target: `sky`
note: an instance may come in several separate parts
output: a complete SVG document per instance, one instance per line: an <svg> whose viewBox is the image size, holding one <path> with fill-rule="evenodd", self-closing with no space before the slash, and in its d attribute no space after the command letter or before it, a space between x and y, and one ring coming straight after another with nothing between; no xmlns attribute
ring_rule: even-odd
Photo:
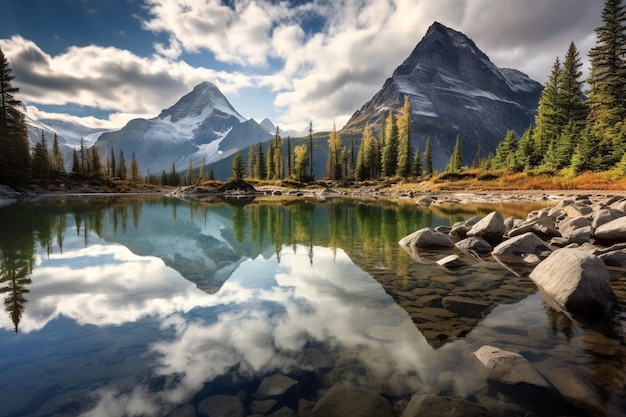
<svg viewBox="0 0 626 417"><path fill-rule="evenodd" d="M587 51L595 44L595 29L599 26L604 0L201 0L0 0L0 46L15 76L12 86L20 88L19 97L31 117L61 119L96 128L119 129L133 118L153 118L203 81L214 82L243 117L259 120L267 117L283 129L304 130L312 121L314 130L329 130L335 124L339 128L382 87L385 81L409 55L434 21L464 33L499 67L515 68L544 84L555 59L564 57L570 42L574 42L581 54L584 73L588 73Z"/></svg>

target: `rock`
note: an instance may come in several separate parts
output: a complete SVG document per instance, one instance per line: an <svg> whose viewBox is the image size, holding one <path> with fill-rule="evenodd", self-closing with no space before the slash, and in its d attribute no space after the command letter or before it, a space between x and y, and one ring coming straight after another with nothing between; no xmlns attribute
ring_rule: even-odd
<svg viewBox="0 0 626 417"><path fill-rule="evenodd" d="M304 399L300 399L298 403L298 411L297 416L300 417L309 417L315 405L315 402L313 401L308 400Z"/></svg>
<svg viewBox="0 0 626 417"><path fill-rule="evenodd" d="M596 239L604 241L626 241L626 217L621 217L614 220L604 224L597 228L594 235Z"/></svg>
<svg viewBox="0 0 626 417"><path fill-rule="evenodd" d="M287 407L283 407L278 410L268 415L268 417L296 417L296 415L295 411Z"/></svg>
<svg viewBox="0 0 626 417"><path fill-rule="evenodd" d="M267 400L257 401L253 401L250 405L250 412L257 414L266 414L274 408L278 403L276 400L271 399Z"/></svg>
<svg viewBox="0 0 626 417"><path fill-rule="evenodd" d="M401 246L416 247L425 249L448 248L455 247L449 236L433 230L429 228L425 228L417 231L399 241Z"/></svg>
<svg viewBox="0 0 626 417"><path fill-rule="evenodd" d="M441 226L437 226L434 230L441 233L448 234L450 233L452 227L444 225L439 225Z"/></svg>
<svg viewBox="0 0 626 417"><path fill-rule="evenodd" d="M281 396L285 394L293 387L298 384L297 380L281 374L275 374L263 379L256 392L256 398L260 400L268 399Z"/></svg>
<svg viewBox="0 0 626 417"><path fill-rule="evenodd" d="M468 237L476 236L481 237L489 242L500 242L505 232L504 217L498 212L494 211L486 216L472 227L467 233Z"/></svg>
<svg viewBox="0 0 626 417"><path fill-rule="evenodd" d="M492 252L493 256L505 262L524 262L524 256L530 254L534 254L540 257L552 251L547 245L547 244L532 232L530 232L514 237L503 242L494 248Z"/></svg>
<svg viewBox="0 0 626 417"><path fill-rule="evenodd" d="M490 244L485 240L479 237L470 237L460 241L455 244L456 248L463 252L472 254L478 256L486 256L491 252L492 248Z"/></svg>
<svg viewBox="0 0 626 417"><path fill-rule="evenodd" d="M458 222L453 225L450 233L452 236L464 238L469 230L477 223L482 219L480 216L475 216L460 222Z"/></svg>
<svg viewBox="0 0 626 417"><path fill-rule="evenodd" d="M555 396L549 384L533 366L521 355L517 353L508 351L491 346L485 345L472 354L477 361L477 365L480 373L486 377L487 382L499 391L528 401L535 402L538 398Z"/></svg>
<svg viewBox="0 0 626 417"><path fill-rule="evenodd" d="M565 206L564 209L568 217L579 217L588 215L592 213L593 209L587 205L578 202L571 205Z"/></svg>
<svg viewBox="0 0 626 417"><path fill-rule="evenodd" d="M426 417L430 416L451 417L487 417L491 416L488 410L484 407L478 404L467 401L460 398L450 397L442 397L430 395L426 395L414 394L406 408L400 417Z"/></svg>
<svg viewBox="0 0 626 417"><path fill-rule="evenodd" d="M544 260L531 272L530 277L542 290L546 295L550 297L561 307L567 311L576 312L601 313L606 314L612 309L617 298L610 285L609 274L607 268L599 258L583 250L563 248L557 250Z"/></svg>
<svg viewBox="0 0 626 417"><path fill-rule="evenodd" d="M457 255L450 255L446 257L437 261L437 264L451 270L455 270L463 267L468 265Z"/></svg>
<svg viewBox="0 0 626 417"><path fill-rule="evenodd" d="M447 296L442 299L442 306L448 311L464 317L480 318L484 317L484 312L491 307L491 303L473 298L454 296Z"/></svg>
<svg viewBox="0 0 626 417"><path fill-rule="evenodd" d="M190 404L188 404L179 407L169 414L168 413L167 417L195 417L197 416L196 411L194 406Z"/></svg>
<svg viewBox="0 0 626 417"><path fill-rule="evenodd" d="M554 237L560 237L561 233L555 228L555 220L550 216L548 211L543 211L543 210L528 216L526 221L522 222L512 229L508 231L507 235L510 237L518 236L525 233L532 232L549 238Z"/></svg>
<svg viewBox="0 0 626 417"><path fill-rule="evenodd" d="M420 199L415 203L417 204L424 207L429 207L433 202L433 200L429 197L424 197Z"/></svg>
<svg viewBox="0 0 626 417"><path fill-rule="evenodd" d="M347 416L356 417L393 417L391 404L381 396L365 388L346 385L335 385L328 390L318 401L311 412L310 417L343 417Z"/></svg>
<svg viewBox="0 0 626 417"><path fill-rule="evenodd" d="M565 401L578 409L583 410L590 416L607 416L607 410L606 402L601 396L596 387L587 383L568 367L563 366L549 371L547 375L549 380L559 392Z"/></svg>
<svg viewBox="0 0 626 417"><path fill-rule="evenodd" d="M617 250L598 255L599 259L603 261L605 265L612 267L626 268L626 252L619 250Z"/></svg>
<svg viewBox="0 0 626 417"><path fill-rule="evenodd" d="M198 406L198 415L206 417L245 417L245 408L240 398L236 396L222 395L215 395L201 401Z"/></svg>
<svg viewBox="0 0 626 417"><path fill-rule="evenodd" d="M602 209L597 211L593 213L592 218L592 227L595 229L605 224L622 217L626 216L626 212L619 210L612 209L608 208L609 209Z"/></svg>
<svg viewBox="0 0 626 417"><path fill-rule="evenodd" d="M570 218L559 225L559 230L562 236L566 237L573 233L576 230L580 228L585 227L591 226L591 221L584 217L576 217L574 218Z"/></svg>

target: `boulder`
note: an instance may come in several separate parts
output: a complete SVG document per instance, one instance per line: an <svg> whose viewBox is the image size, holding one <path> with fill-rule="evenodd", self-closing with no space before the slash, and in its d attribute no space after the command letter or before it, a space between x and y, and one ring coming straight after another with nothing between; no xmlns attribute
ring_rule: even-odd
<svg viewBox="0 0 626 417"><path fill-rule="evenodd" d="M593 212L593 209L587 205L577 202L577 203L563 207L568 217L577 217L589 215Z"/></svg>
<svg viewBox="0 0 626 417"><path fill-rule="evenodd" d="M240 398L236 396L224 395L215 395L201 401L198 406L198 415L205 417L245 417L245 408Z"/></svg>
<svg viewBox="0 0 626 417"><path fill-rule="evenodd" d="M605 265L612 267L626 268L626 252L620 250L616 250L605 253L598 255L599 259L603 261Z"/></svg>
<svg viewBox="0 0 626 417"><path fill-rule="evenodd" d="M268 399L281 396L285 394L293 387L298 384L298 381L283 374L274 374L263 379L256 392L256 398L260 400Z"/></svg>
<svg viewBox="0 0 626 417"><path fill-rule="evenodd" d="M581 410L585 411L588 416L607 416L607 410L606 402L595 386L580 378L570 367L564 366L549 370L547 376L549 380L567 403Z"/></svg>
<svg viewBox="0 0 626 417"><path fill-rule="evenodd" d="M529 254L533 254L541 257L552 251L547 245L547 244L532 232L530 232L514 237L503 242L494 248L492 252L493 256L505 262L524 262L524 258Z"/></svg>
<svg viewBox="0 0 626 417"><path fill-rule="evenodd" d="M454 247L454 244L448 235L441 233L429 228L425 228L417 231L400 240L400 245L404 246L421 248L426 249L449 248Z"/></svg>
<svg viewBox="0 0 626 417"><path fill-rule="evenodd" d="M550 216L548 211L540 211L533 214L534 215L529 215L525 221L520 223L512 229L508 231L507 235L510 237L514 237L525 233L532 232L545 236L549 238L552 237L561 236L561 233L555 228L555 220Z"/></svg>
<svg viewBox="0 0 626 417"><path fill-rule="evenodd" d="M617 210L608 208L606 209L602 209L597 211L593 213L592 218L592 225L594 229L596 229L601 226L612 221L622 217L626 216L626 212L621 210Z"/></svg>
<svg viewBox="0 0 626 417"><path fill-rule="evenodd" d="M621 217L614 220L604 224L597 228L595 232L595 238L599 240L606 241L626 241L626 217Z"/></svg>
<svg viewBox="0 0 626 417"><path fill-rule="evenodd" d="M480 216L475 216L460 222L457 222L453 225L450 233L452 236L464 238L469 230L477 223L482 219Z"/></svg>
<svg viewBox="0 0 626 417"><path fill-rule="evenodd" d="M424 207L429 207L433 202L433 200L429 197L423 197L417 201L416 204L417 204Z"/></svg>
<svg viewBox="0 0 626 417"><path fill-rule="evenodd" d="M555 251L531 272L530 277L542 291L566 311L575 312L598 313L606 314L612 309L617 298L610 285L609 274L605 265L598 257L583 250L577 249L563 248Z"/></svg>
<svg viewBox="0 0 626 417"><path fill-rule="evenodd" d="M467 232L467 236L471 237L473 236L477 236L482 238L489 242L500 242L505 232L504 217L498 212L494 211L486 216L477 223Z"/></svg>
<svg viewBox="0 0 626 417"><path fill-rule="evenodd" d="M485 407L478 404L467 401L460 398L450 397L442 397L430 395L426 395L414 394L401 416L402 417L425 417L429 416L452 417L490 417L491 415Z"/></svg>
<svg viewBox="0 0 626 417"><path fill-rule="evenodd" d="M539 398L547 398L555 395L549 384L544 378L532 365L528 360L518 353L507 351L493 346L485 345L472 354L474 358L479 371L486 379L489 384L499 391L522 399L528 401L534 402Z"/></svg>
<svg viewBox="0 0 626 417"><path fill-rule="evenodd" d="M393 417L391 404L381 396L365 388L346 385L336 385L332 387L319 399L311 412L310 417L343 417L347 416L356 417Z"/></svg>
<svg viewBox="0 0 626 417"><path fill-rule="evenodd" d="M457 255L450 255L437 261L436 263L441 266L451 270L455 270L467 266L467 264Z"/></svg>
<svg viewBox="0 0 626 417"><path fill-rule="evenodd" d="M460 241L455 244L456 248L465 253L469 253L478 256L485 256L489 254L492 249L491 245L485 240L479 237L470 237Z"/></svg>
<svg viewBox="0 0 626 417"><path fill-rule="evenodd" d="M197 417L197 415L196 410L194 406L190 404L188 404L179 407L169 414L168 413L167 417Z"/></svg>

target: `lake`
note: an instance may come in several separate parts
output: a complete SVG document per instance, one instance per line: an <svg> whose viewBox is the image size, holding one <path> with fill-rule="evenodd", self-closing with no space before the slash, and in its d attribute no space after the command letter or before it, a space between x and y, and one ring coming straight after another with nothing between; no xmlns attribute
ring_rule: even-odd
<svg viewBox="0 0 626 417"><path fill-rule="evenodd" d="M543 205L420 207L412 202L286 199L265 201L187 202L169 197L67 196L20 202L0 208L0 292L6 310L0 316L0 416L148 416L201 415L216 399L237 398L247 414L305 415L331 386L349 384L373 390L400 410L413 393L460 397L486 406L494 415L525 416L530 409L539 415L586 415L581 409L556 409L538 399L530 404L512 393L502 394L478 375L470 354L487 344L523 354L544 376L575 375L600 399L604 416L626 415L626 379L625 319L626 281L623 272L612 271L611 283L621 302L619 310L605 323L581 323L548 307L525 271L511 271L491 258L466 260L472 265L450 272L434 262L450 253L425 252L408 254L397 242L419 228L446 225L494 210L520 217Z"/></svg>

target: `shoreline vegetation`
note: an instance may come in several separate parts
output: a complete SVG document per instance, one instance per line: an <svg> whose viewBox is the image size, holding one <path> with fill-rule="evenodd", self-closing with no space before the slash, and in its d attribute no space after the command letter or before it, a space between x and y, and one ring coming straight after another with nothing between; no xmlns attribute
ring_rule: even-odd
<svg viewBox="0 0 626 417"><path fill-rule="evenodd" d="M390 199L417 199L417 204L426 205L433 203L467 204L472 203L495 203L524 201L556 200L579 194L612 195L626 196L626 178L617 177L611 172L587 172L570 179L563 176L540 175L512 172L488 172L477 170L457 174L445 173L434 174L428 181L405 181L399 178L373 181L343 181L321 180L308 184L285 181L233 180L223 181L202 181L193 185L176 187L153 185L120 180L107 180L97 181L68 177L63 181L48 181L21 187L0 186L0 201L60 195L111 195L115 194L130 195L160 194L195 200L227 197L236 198L248 197L265 198L290 198L313 197L321 198L344 197Z"/></svg>

